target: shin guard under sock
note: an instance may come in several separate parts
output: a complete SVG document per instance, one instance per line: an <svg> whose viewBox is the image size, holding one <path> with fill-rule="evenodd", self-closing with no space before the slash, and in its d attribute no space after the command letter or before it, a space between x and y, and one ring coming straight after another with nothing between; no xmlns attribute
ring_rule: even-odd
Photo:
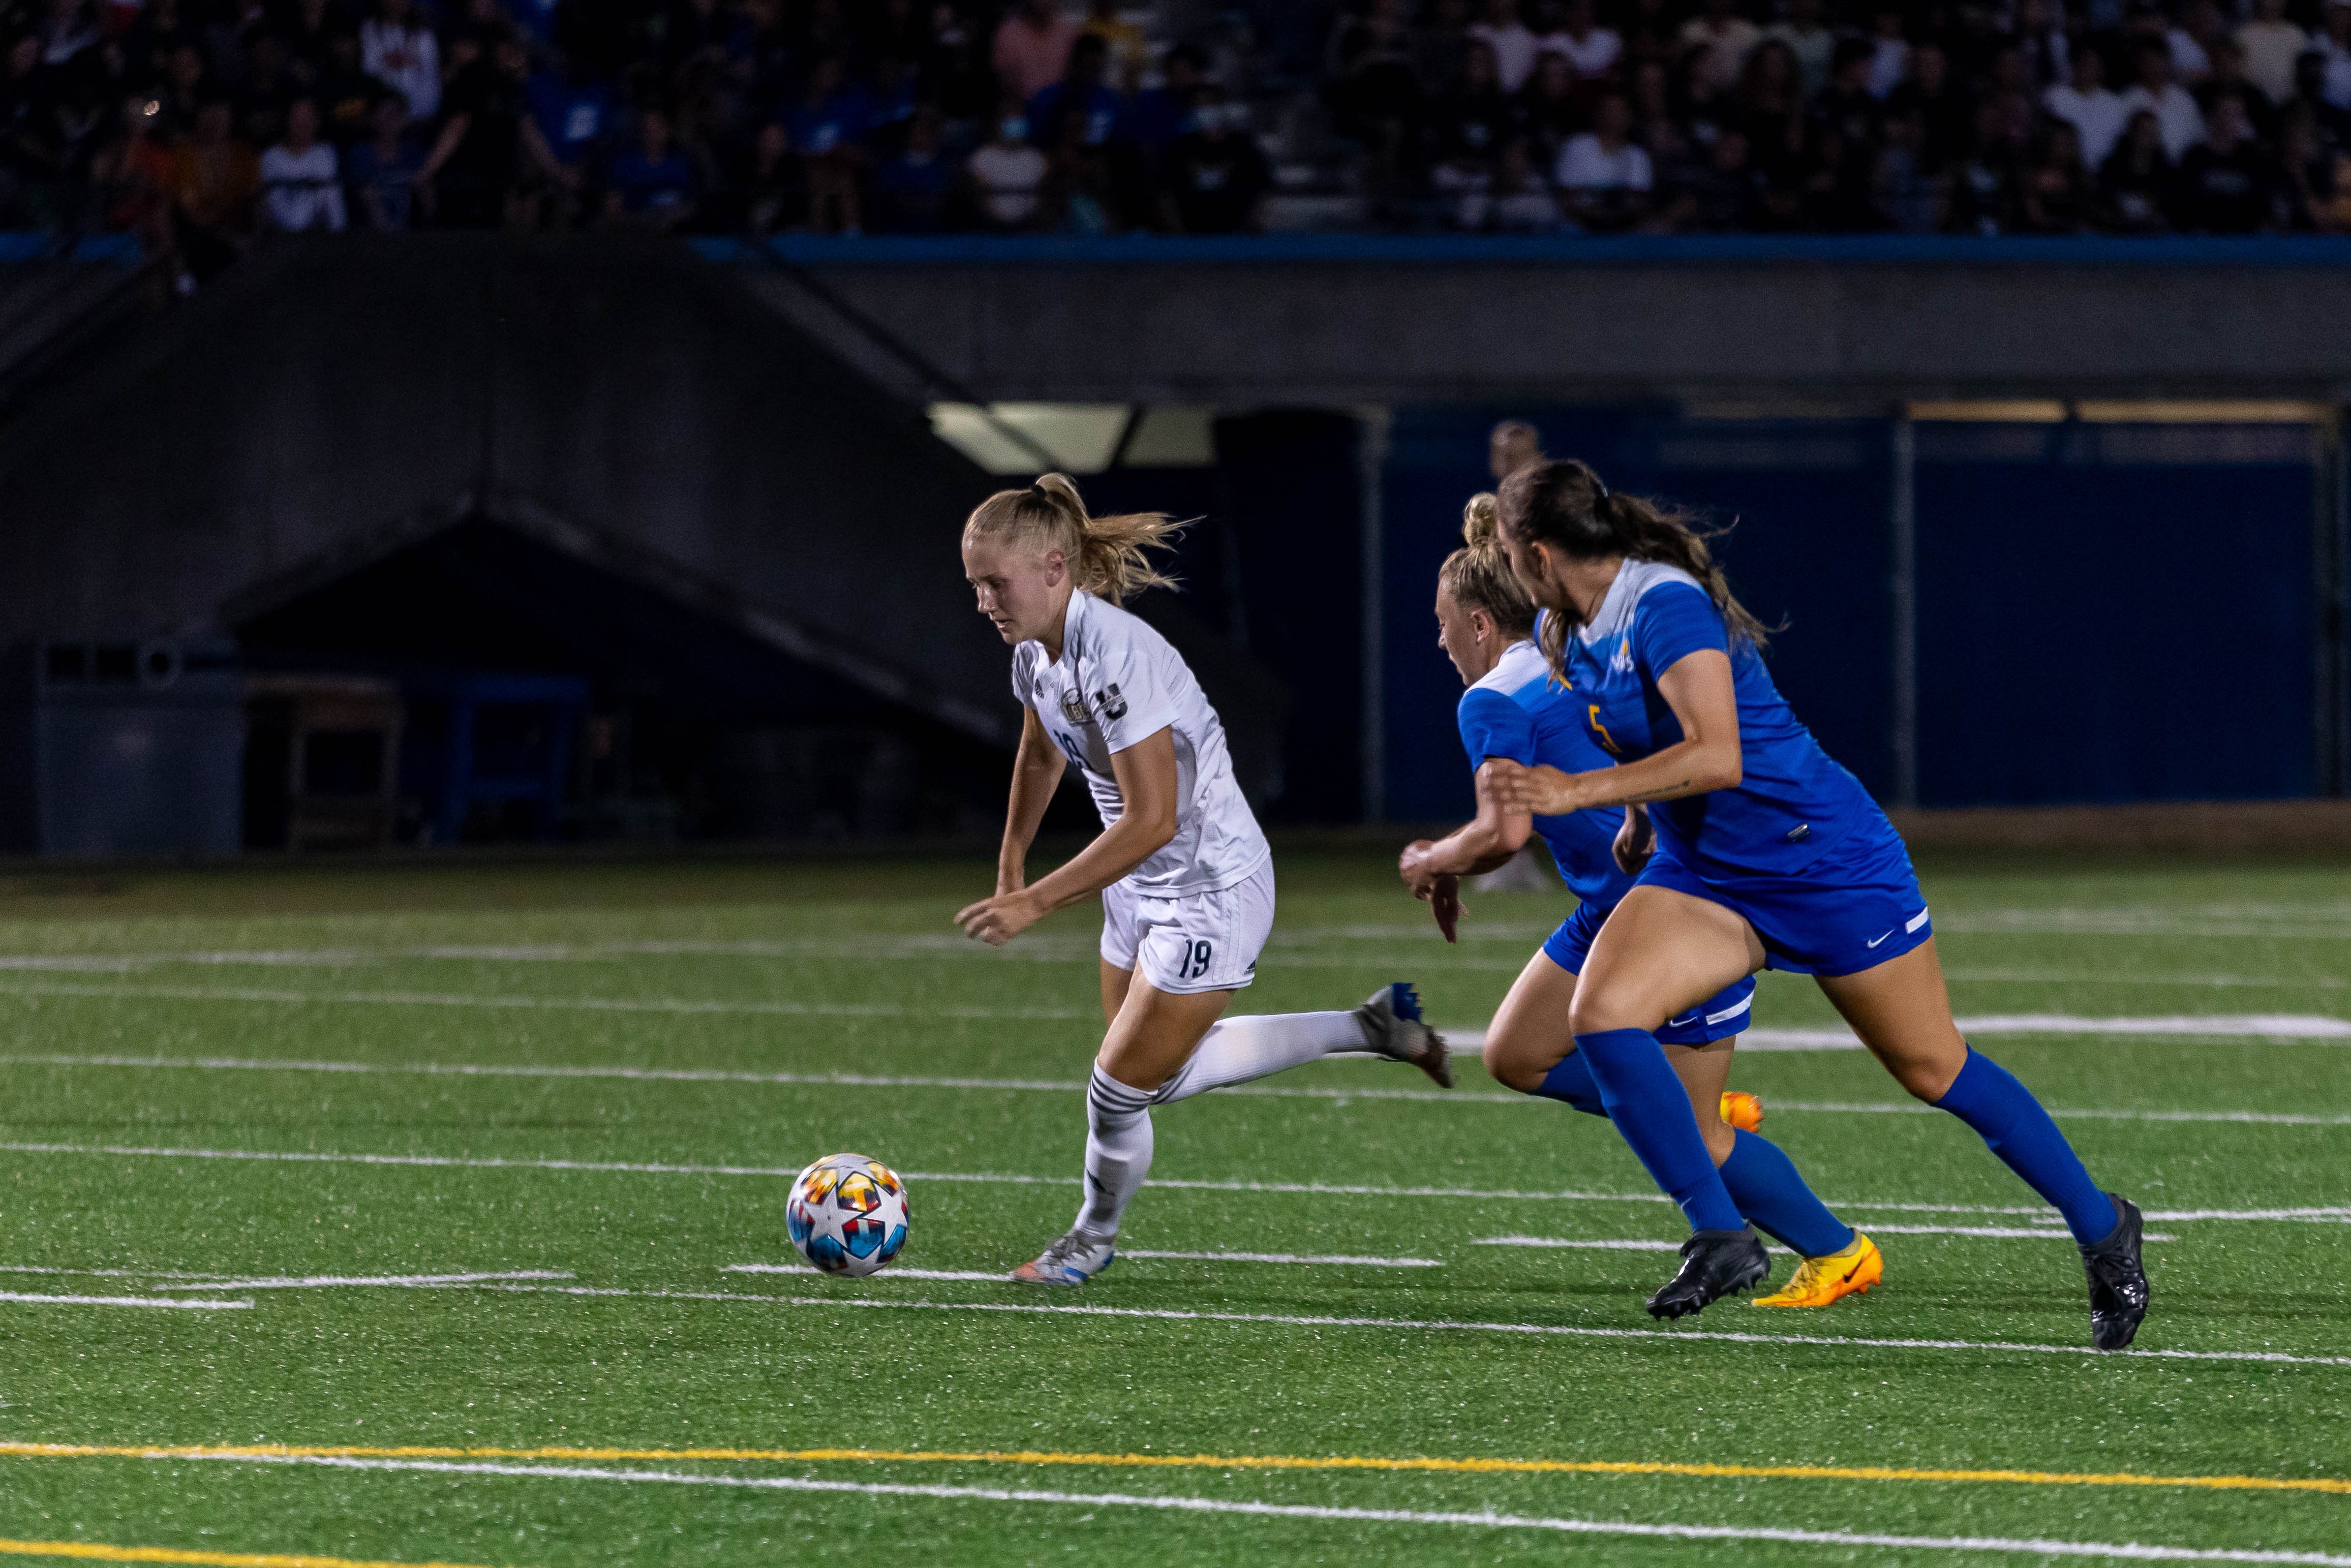
<svg viewBox="0 0 2351 1568"><path fill-rule="evenodd" d="M1584 1058L1613 1123L1660 1188L1680 1204L1694 1230L1740 1230L1747 1222L1729 1196L1703 1140L1685 1089L1649 1030L1622 1029L1576 1035L1577 1055Z"/></svg>
<svg viewBox="0 0 2351 1568"><path fill-rule="evenodd" d="M1149 1111L1150 1092L1119 1082L1095 1066L1087 1089L1088 1134L1084 1163L1085 1195L1073 1228L1093 1237L1109 1238L1117 1234L1124 1208L1144 1182L1153 1158L1154 1136Z"/></svg>
<svg viewBox="0 0 2351 1568"><path fill-rule="evenodd" d="M2092 1177L2042 1105L2018 1080L1993 1061L1970 1049L1961 1070L1936 1105L1958 1117L1983 1138L1991 1150L2036 1192L2059 1210L2078 1243L2094 1246L2114 1233L2119 1219L2114 1202Z"/></svg>
<svg viewBox="0 0 2351 1568"><path fill-rule="evenodd" d="M1852 1244L1855 1234L1813 1193L1788 1156L1775 1145L1755 1134L1735 1130L1733 1152L1720 1168L1721 1178L1733 1201L1753 1224L1804 1257L1826 1257Z"/></svg>

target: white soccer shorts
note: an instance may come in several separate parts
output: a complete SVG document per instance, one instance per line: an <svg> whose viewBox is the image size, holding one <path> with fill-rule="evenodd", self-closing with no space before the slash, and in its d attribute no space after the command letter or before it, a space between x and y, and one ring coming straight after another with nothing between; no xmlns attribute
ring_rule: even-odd
<svg viewBox="0 0 2351 1568"><path fill-rule="evenodd" d="M1120 882L1102 891L1104 920L1099 952L1104 961L1118 968L1137 972L1157 990L1176 995L1244 988L1253 981L1255 964L1270 931L1276 903L1274 869L1269 860L1238 883L1217 891L1169 898L1142 895Z"/></svg>

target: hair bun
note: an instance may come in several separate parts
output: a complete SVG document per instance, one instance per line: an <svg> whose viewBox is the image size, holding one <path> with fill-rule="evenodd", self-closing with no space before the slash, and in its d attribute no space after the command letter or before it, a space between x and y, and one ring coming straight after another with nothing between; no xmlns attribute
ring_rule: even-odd
<svg viewBox="0 0 2351 1568"><path fill-rule="evenodd" d="M1474 495L1464 507L1462 532L1467 545L1477 547L1494 543L1499 538L1499 516L1497 497L1493 493L1487 492Z"/></svg>

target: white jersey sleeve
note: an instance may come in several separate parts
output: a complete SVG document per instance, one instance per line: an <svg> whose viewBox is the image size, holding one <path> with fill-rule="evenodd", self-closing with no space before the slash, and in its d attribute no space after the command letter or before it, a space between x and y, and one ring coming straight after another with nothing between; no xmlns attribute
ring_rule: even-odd
<svg viewBox="0 0 2351 1568"><path fill-rule="evenodd" d="M1073 594L1064 621L1062 657L1053 661L1035 641L1018 645L1012 664L1015 695L1036 713L1062 752L1081 768L1106 828L1124 812L1111 758L1165 730L1171 732L1178 768L1178 819L1175 839L1122 880L1145 896L1172 897L1219 890L1242 881L1270 859L1269 848L1234 776L1222 725L1182 657L1156 631L1133 614L1085 593Z"/></svg>

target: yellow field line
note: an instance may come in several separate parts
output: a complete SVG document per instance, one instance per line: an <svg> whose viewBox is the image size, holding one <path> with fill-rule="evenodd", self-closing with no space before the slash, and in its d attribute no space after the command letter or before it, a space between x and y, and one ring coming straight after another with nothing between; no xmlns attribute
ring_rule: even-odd
<svg viewBox="0 0 2351 1568"><path fill-rule="evenodd" d="M37 1542L0 1539L0 1554L67 1558L105 1562L203 1565L206 1568L459 1568L454 1564L441 1563L413 1564L299 1553L244 1553L142 1546L124 1546L82 1542Z"/></svg>
<svg viewBox="0 0 2351 1568"><path fill-rule="evenodd" d="M2015 1469L1725 1464L1489 1458L1337 1456L1235 1456L1043 1451L955 1451L850 1448L768 1449L729 1448L662 1448L545 1447L534 1448L88 1445L0 1441L0 1458L114 1458L228 1459L412 1458L533 1460L928 1463L1213 1469L1407 1471L1483 1474L1571 1474L2170 1488L2223 1490L2300 1491L2351 1495L2351 1479L2244 1476L2162 1476L2124 1472L2063 1472Z"/></svg>

